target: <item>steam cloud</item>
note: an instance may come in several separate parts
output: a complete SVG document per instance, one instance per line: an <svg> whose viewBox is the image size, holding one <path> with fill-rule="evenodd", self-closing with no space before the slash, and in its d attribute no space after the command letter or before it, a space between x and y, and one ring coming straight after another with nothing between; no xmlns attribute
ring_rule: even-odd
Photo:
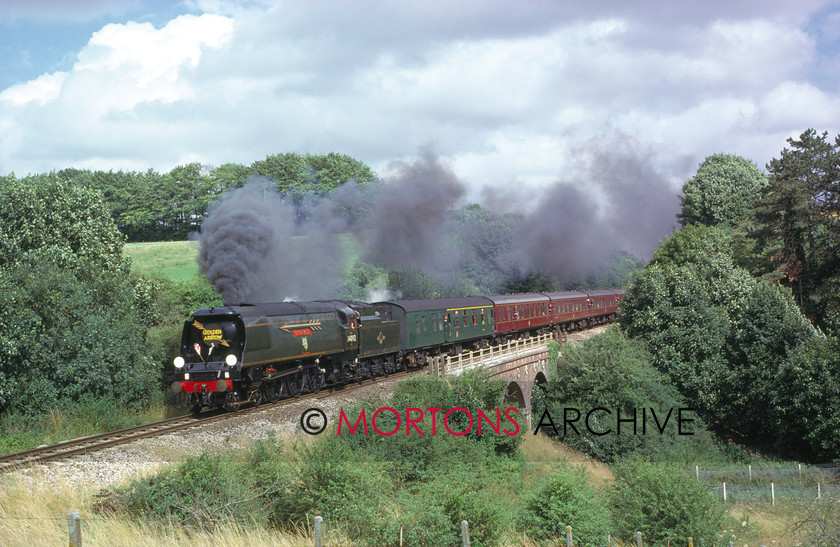
<svg viewBox="0 0 840 547"><path fill-rule="evenodd" d="M353 233L364 260L397 269L406 265L421 269L432 279L445 283L457 277L466 252L483 263L481 267L524 275L543 270L562 281L576 280L595 272L617 252L648 255L674 228L678 202L675 190L653 168L649 157L620 135L576 150L582 176L575 179L557 182L537 196L511 189L497 189L485 192L484 205L502 218L501 213L514 213L513 243L505 253L494 256L482 250L504 235L488 233L482 226L455 224L454 215L467 193L467 187L446 167L428 152L415 162L393 166L394 174L375 186L360 186L350 182L325 197L308 196L296 205L280 194L268 181L254 177L210 208L201 229L199 259L202 269L227 303L331 298L343 273L348 234Z"/></svg>

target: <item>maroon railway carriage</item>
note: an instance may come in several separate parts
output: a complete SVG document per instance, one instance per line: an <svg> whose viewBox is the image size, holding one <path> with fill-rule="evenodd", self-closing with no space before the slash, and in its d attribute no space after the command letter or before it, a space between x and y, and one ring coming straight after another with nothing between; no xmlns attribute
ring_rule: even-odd
<svg viewBox="0 0 840 547"><path fill-rule="evenodd" d="M624 294L624 290L593 290L588 292L590 309L593 318L606 319L613 320L616 313L620 302Z"/></svg>
<svg viewBox="0 0 840 547"><path fill-rule="evenodd" d="M551 324L569 324L581 322L585 322L590 318L589 297L587 293L578 291L561 292L545 293L551 299Z"/></svg>
<svg viewBox="0 0 840 547"><path fill-rule="evenodd" d="M504 335L516 331L525 331L536 330L549 326L551 322L550 309L550 299L544 294L536 293L532 294L525 294L494 296L486 297L494 303L494 316L496 328L495 332L497 336Z"/></svg>

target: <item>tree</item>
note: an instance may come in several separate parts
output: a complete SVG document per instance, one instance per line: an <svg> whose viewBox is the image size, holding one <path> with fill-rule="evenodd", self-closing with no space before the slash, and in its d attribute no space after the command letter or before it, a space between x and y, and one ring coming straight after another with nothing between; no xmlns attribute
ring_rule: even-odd
<svg viewBox="0 0 840 547"><path fill-rule="evenodd" d="M6 180L0 189L0 319L4 325L0 338L0 411L12 407L20 413L44 410L61 401L75 400L85 394L113 393L123 400L136 401L145 397L157 386L154 367L146 352L146 326L140 318L149 316L128 276L129 262L122 255L123 239L97 191L60 180L52 174L17 180Z"/></svg>
<svg viewBox="0 0 840 547"><path fill-rule="evenodd" d="M840 421L840 340L829 338L814 338L805 343L779 367L771 403L779 412L778 420L781 433L778 438L780 449L800 459L823 462L834 462L840 450L840 430L837 426Z"/></svg>
<svg viewBox="0 0 840 547"><path fill-rule="evenodd" d="M789 292L768 282L752 278L747 271L734 265L726 243L719 238L724 232L718 228L695 226L677 232L656 250L654 259L630 286L619 313L619 321L629 335L644 340L658 368L669 375L687 400L701 412L706 421L731 435L737 435L765 448L786 450L776 444L787 403L781 400L779 406L768 405L779 383L778 372L783 363L798 351L800 345L820 336L797 308Z"/></svg>
<svg viewBox="0 0 840 547"><path fill-rule="evenodd" d="M534 420L541 420L544 408L556 423L557 435L563 443L603 461L612 462L632 454L661 454L668 448L683 441L694 440L694 435L679 438L676 422L677 407L689 407L666 375L651 364L652 358L641 341L630 339L618 329L610 329L604 333L577 344L565 347L558 360L549 363L552 369L551 378L537 398L534 408ZM672 412L662 434L655 434L651 419L647 433L643 435L630 424L623 425L619 435L616 426L617 412L621 412L623 417L632 417L640 409L653 409L663 419L668 412ZM612 431L606 435L594 434L583 424L588 412L595 408L606 408L612 413L606 419L604 413L593 414L592 431ZM565 420L567 407L576 409L582 414L575 431L559 421ZM692 433L698 433L703 427L693 415ZM541 432L553 434L554 430L550 427L540 427ZM643 419L639 415L636 420L640 425Z"/></svg>
<svg viewBox="0 0 840 547"><path fill-rule="evenodd" d="M219 187L226 189L230 189L242 187L249 175L253 174L256 171L251 167L246 166L234 163L226 163L211 170L209 177L214 180Z"/></svg>
<svg viewBox="0 0 840 547"><path fill-rule="evenodd" d="M86 271L82 266L92 266L102 271L127 275L129 266L128 260L122 256L124 238L112 221L110 214L96 191L62 181L55 174L51 174L10 181L0 187L0 267L10 265L25 258L28 253L49 248L54 263L62 267L76 270L84 277L98 273Z"/></svg>
<svg viewBox="0 0 840 547"><path fill-rule="evenodd" d="M756 211L757 228L751 233L772 277L795 292L800 308L810 314L817 313L823 316L827 304L840 295L840 222L840 135L833 144L827 140L827 131L820 135L811 128L800 135L799 140L787 139L792 148L782 150L780 157L772 160L768 167L771 182Z"/></svg>
<svg viewBox="0 0 840 547"><path fill-rule="evenodd" d="M730 154L715 154L706 158L700 165L695 176L687 180L682 188L681 210L677 217L683 226L698 224L710 226L721 224L736 226L744 219L751 215L763 189L767 184L767 178L754 163L744 158Z"/></svg>
<svg viewBox="0 0 840 547"><path fill-rule="evenodd" d="M265 160L257 161L250 167L261 176L273 179L282 193L291 191L298 193L312 191L318 194L325 194L352 180L360 184L366 184L375 180L376 176L369 166L347 155L332 153L324 155L288 153L267 156Z"/></svg>

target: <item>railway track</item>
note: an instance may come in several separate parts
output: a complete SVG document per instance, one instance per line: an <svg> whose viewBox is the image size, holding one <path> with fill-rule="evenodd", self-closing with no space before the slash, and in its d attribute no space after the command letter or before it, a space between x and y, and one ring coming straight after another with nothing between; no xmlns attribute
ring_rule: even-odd
<svg viewBox="0 0 840 547"><path fill-rule="evenodd" d="M264 403L257 407L248 407L232 412L217 410L207 411L197 415L185 415L171 418L152 423L65 441L12 454L0 456L0 473L9 472L29 466L67 459L72 457L91 453L111 447L130 443L139 440L191 429L227 419L303 401L310 400L316 401L325 399L339 393L349 393L370 385L372 381L368 380L362 383L356 383L322 390L316 393L308 393L296 398L289 398L273 403ZM410 372L398 372L387 377L374 378L373 382L404 378Z"/></svg>

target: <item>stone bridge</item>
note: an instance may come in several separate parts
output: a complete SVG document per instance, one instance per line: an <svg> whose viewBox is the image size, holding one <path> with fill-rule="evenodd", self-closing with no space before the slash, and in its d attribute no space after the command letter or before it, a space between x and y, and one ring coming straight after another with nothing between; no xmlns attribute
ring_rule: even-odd
<svg viewBox="0 0 840 547"><path fill-rule="evenodd" d="M440 377L457 374L470 369L481 367L488 372L490 378L501 379L508 382L505 403L524 409L529 429L531 425L531 398L535 385L548 381L548 353L547 344L554 339L551 335L542 335L537 337L514 341L489 348L468 352L455 356L440 356L429 360L428 373Z"/></svg>

